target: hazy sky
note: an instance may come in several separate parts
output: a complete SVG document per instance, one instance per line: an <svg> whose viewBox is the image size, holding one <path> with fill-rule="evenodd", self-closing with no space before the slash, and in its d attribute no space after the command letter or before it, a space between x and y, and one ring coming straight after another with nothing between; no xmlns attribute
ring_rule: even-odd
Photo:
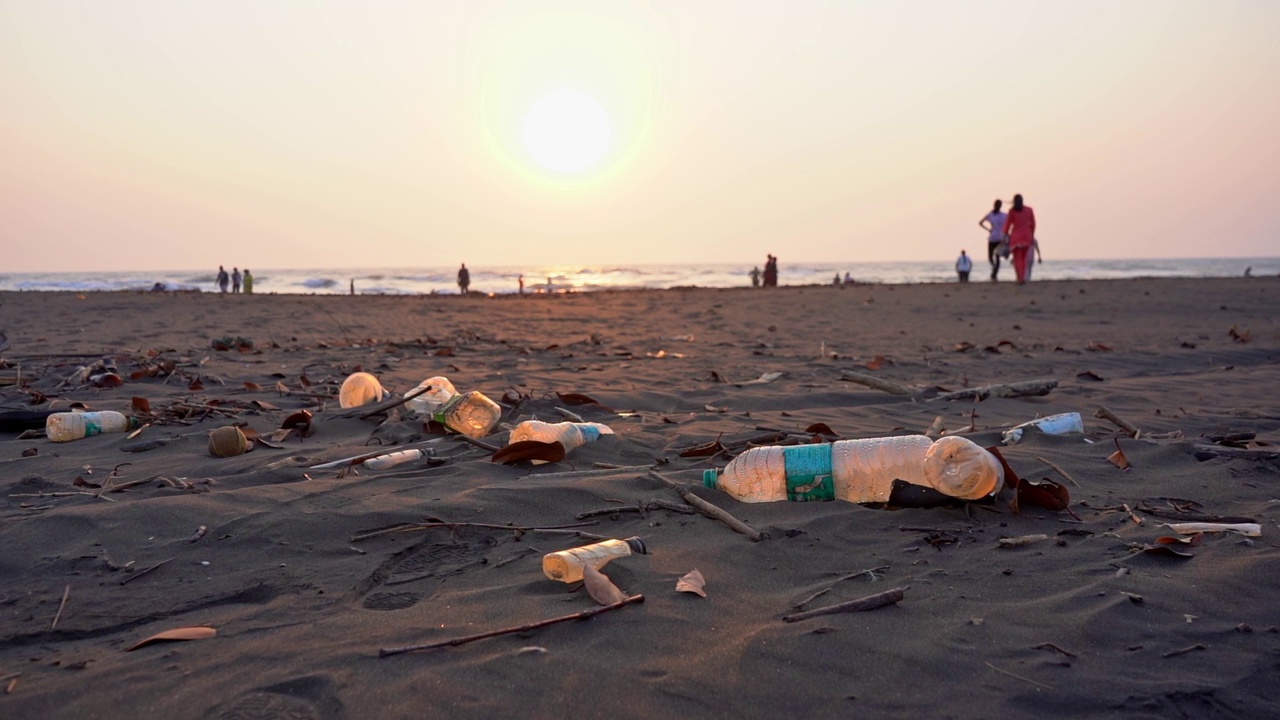
<svg viewBox="0 0 1280 720"><path fill-rule="evenodd" d="M0 0L0 232L7 271L205 269L219 264L269 268L684 262L761 262L769 251L786 261L951 260L961 247L982 254L985 236L975 225L994 200L1021 192L1037 214L1044 254L1060 258L1280 255L1280 1L1145 0L980 2L675 0L578 2L186 0ZM546 169L522 133L526 113L540 98L565 89L595 102L608 126L566 114L564 143L608 142L599 163L577 173Z"/></svg>

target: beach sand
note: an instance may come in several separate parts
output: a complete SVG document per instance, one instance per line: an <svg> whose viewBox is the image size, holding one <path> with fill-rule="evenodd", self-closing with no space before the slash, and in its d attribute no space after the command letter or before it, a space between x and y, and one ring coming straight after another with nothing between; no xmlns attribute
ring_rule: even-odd
<svg viewBox="0 0 1280 720"><path fill-rule="evenodd" d="M0 433L0 472L6 501L0 536L0 715L7 718L814 717L1260 717L1280 715L1280 484L1280 356L1280 281L1262 278L1105 281L615 292L525 297L226 296L204 293L0 293L0 326L9 342L2 409L65 409L72 403L128 413L136 396L169 423L61 444ZM1074 515L1027 506L1013 513L1007 492L990 505L887 510L839 502L742 504L699 480L726 458L680 457L681 450L719 440L726 445L823 422L845 439L924 432L937 416L984 446L995 445L1008 426L1062 411L1083 414L1086 433L1054 436L1034 432L1002 451L1020 477L1065 484ZM504 402L504 419L562 420L562 407L617 432L542 467L491 463L489 452L449 436L432 443L438 461L356 472L310 467L388 445L438 438L411 416L342 417L337 386L359 368L400 394L435 374ZM522 625L598 607L584 589L544 578L541 555L589 542L575 535L523 530L581 523L586 534L643 538L650 552L616 560L603 569L620 589L645 600L581 620L449 647L380 657L378 651ZM1047 396L940 402L896 396L840 379L843 371L863 372L927 392L1042 378L1059 381ZM207 431L239 421L266 435L300 408L314 412L314 434L226 459L209 456ZM1244 517L1262 524L1262 537L1207 533L1188 558L1144 552L1179 514ZM649 474L650 465L768 536L757 542L702 514L624 508L681 497ZM785 614L859 598L905 587L900 603L786 623ZM125 649L159 631L212 626L217 637ZM125 383L102 389L68 377L106 357ZM696 568L705 576L707 598L674 590L678 578ZM1103 405L1144 432L1135 440L1093 414ZM1224 433L1256 433L1238 449L1197 450ZM356 539L361 533L431 519L453 524ZM211 340L240 336L254 343L250 352L212 350ZM1000 538L1047 535L1026 547L999 547ZM172 438L149 452L122 452L122 445ZM556 393L580 393L598 402L572 406ZM578 521L577 514L612 506L619 511ZM1108 463L1118 443L1132 467ZM774 381L736 385L778 371Z"/></svg>

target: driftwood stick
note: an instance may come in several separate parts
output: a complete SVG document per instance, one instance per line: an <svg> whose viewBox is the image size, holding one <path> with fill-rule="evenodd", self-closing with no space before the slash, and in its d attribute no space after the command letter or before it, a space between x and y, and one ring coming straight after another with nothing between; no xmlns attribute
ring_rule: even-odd
<svg viewBox="0 0 1280 720"><path fill-rule="evenodd" d="M1197 459L1201 461L1215 457L1254 461L1273 460L1280 460L1280 452L1257 449L1245 449L1219 445L1194 445L1194 453Z"/></svg>
<svg viewBox="0 0 1280 720"><path fill-rule="evenodd" d="M894 395L905 396L913 396L917 393L906 386L892 382L870 375L849 370L845 370L840 375L839 380L856 383Z"/></svg>
<svg viewBox="0 0 1280 720"><path fill-rule="evenodd" d="M453 528L458 527L473 527L521 532L558 531L598 525L598 521L585 522L554 526L536 527L529 527L483 523L463 522L431 521L419 523L404 523L352 536L350 541L354 542L394 533L419 531L443 527Z"/></svg>
<svg viewBox="0 0 1280 720"><path fill-rule="evenodd" d="M586 511L578 514L574 517L579 520L602 515L611 515L626 512L633 512L642 513L658 509L664 509L684 514L692 514L697 511L689 505L658 499L652 499L635 505L623 505Z"/></svg>
<svg viewBox="0 0 1280 720"><path fill-rule="evenodd" d="M874 581L875 577L874 573L887 569L889 566L879 566L844 575L836 579L831 586L816 592L797 603L793 604L793 608L798 609L811 602L818 597L827 593L834 589L835 584L865 575L869 575Z"/></svg>
<svg viewBox="0 0 1280 720"><path fill-rule="evenodd" d="M1140 512L1160 518L1190 522L1250 523L1258 522L1254 518L1242 516L1224 516L1215 514L1192 512L1182 512L1139 504L1135 509Z"/></svg>
<svg viewBox="0 0 1280 720"><path fill-rule="evenodd" d="M904 586L855 600L796 613L785 615L781 618L787 622L795 622L823 615L850 612L867 611L894 604L902 600L905 592L911 586Z"/></svg>
<svg viewBox="0 0 1280 720"><path fill-rule="evenodd" d="M965 399L982 400L992 397L1009 398L1046 395L1058 385L1057 379L1039 379L1014 383L989 385L941 394L929 399L930 402L948 401Z"/></svg>
<svg viewBox="0 0 1280 720"><path fill-rule="evenodd" d="M417 651L452 646L456 646L479 640L502 635L529 631L562 622L585 619L631 604L644 602L644 595L638 594L612 604L598 607L572 614L518 626L440 641L415 645L380 649L378 654L380 658Z"/></svg>
<svg viewBox="0 0 1280 720"><path fill-rule="evenodd" d="M1074 479L1074 478L1056 464L1042 457L1037 456L1037 460L1047 465L1064 478L1071 482L1075 487L1080 487L1078 483Z"/></svg>
<svg viewBox="0 0 1280 720"><path fill-rule="evenodd" d="M69 597L70 585L68 584L64 588L64 593L56 613L51 623L50 631L55 630Z"/></svg>
<svg viewBox="0 0 1280 720"><path fill-rule="evenodd" d="M121 580L119 584L124 585L142 576L146 575L173 560L175 558L169 558L137 572Z"/></svg>
<svg viewBox="0 0 1280 720"><path fill-rule="evenodd" d="M1128 435L1136 439L1141 436L1141 431L1135 426L1126 421L1104 406L1100 406L1094 414L1094 417L1107 420L1119 427Z"/></svg>
<svg viewBox="0 0 1280 720"><path fill-rule="evenodd" d="M492 453L499 452L500 448L489 443L462 434L458 434L454 436L467 443Z"/></svg>
<svg viewBox="0 0 1280 720"><path fill-rule="evenodd" d="M706 516L723 522L735 531L748 537L754 541L760 541L765 537L762 533L752 528L726 511L710 503L695 495L684 486L664 476L656 471L651 470L650 474L655 477L668 487L675 491L690 505Z"/></svg>
<svg viewBox="0 0 1280 720"><path fill-rule="evenodd" d="M422 387L408 393L398 399L382 402L357 416L361 419L366 419L372 416L403 405L414 398L427 392L430 387ZM350 417L351 413L346 413L342 417Z"/></svg>

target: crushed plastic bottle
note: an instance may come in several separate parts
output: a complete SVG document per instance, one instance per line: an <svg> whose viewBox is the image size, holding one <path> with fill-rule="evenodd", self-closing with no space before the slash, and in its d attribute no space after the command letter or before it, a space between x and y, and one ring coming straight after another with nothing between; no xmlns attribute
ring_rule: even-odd
<svg viewBox="0 0 1280 720"><path fill-rule="evenodd" d="M1084 432L1083 420L1079 413L1073 412L1043 417L1017 425L1004 432L1002 436L1002 442L1006 445L1012 445L1022 440L1024 428L1034 426L1043 433L1053 435Z"/></svg>
<svg viewBox="0 0 1280 720"><path fill-rule="evenodd" d="M613 434L613 430L602 423L574 422L549 423L533 420L520 423L512 429L509 438L509 443L530 440L544 442L560 442L567 451L598 439L603 434Z"/></svg>
<svg viewBox="0 0 1280 720"><path fill-rule="evenodd" d="M343 383L339 392L339 401L341 408L346 409L360 406L372 402L378 402L383 399L385 392L377 378L368 372L358 372L350 375Z"/></svg>
<svg viewBox="0 0 1280 720"><path fill-rule="evenodd" d="M374 470L380 470L390 468L404 463L411 462L421 459L424 455L421 449L414 448L414 449L403 450L390 453L367 459L361 464L365 467Z"/></svg>
<svg viewBox="0 0 1280 720"><path fill-rule="evenodd" d="M1003 469L991 453L965 438L950 436L934 441L923 435L840 441L826 444L756 447L734 458L718 477L714 469L704 471L704 486L717 487L742 502L843 500L855 503L889 502L895 479L931 488L952 497L975 500L997 492L1003 485Z"/></svg>
<svg viewBox="0 0 1280 720"><path fill-rule="evenodd" d="M421 416L428 417L432 415L450 399L459 394L454 386L447 378L436 376L425 380L404 395L409 396L420 390L426 390L408 400L404 405L407 409Z"/></svg>
<svg viewBox="0 0 1280 720"><path fill-rule="evenodd" d="M484 437L494 430L501 417L501 407L483 394L476 391L471 391L451 398L433 414L433 419L452 431L477 439Z"/></svg>
<svg viewBox="0 0 1280 720"><path fill-rule="evenodd" d="M138 427L137 420L115 411L102 411L98 412L65 412L53 413L47 417L45 425L47 438L54 442L67 442L94 435L110 432L126 432Z"/></svg>
<svg viewBox="0 0 1280 720"><path fill-rule="evenodd" d="M624 540L611 539L580 547L547 554L543 559L543 572L549 579L570 583L582 580L585 566L590 565L598 570L613 559L629 556L634 553L647 555L647 549L640 537L632 537Z"/></svg>

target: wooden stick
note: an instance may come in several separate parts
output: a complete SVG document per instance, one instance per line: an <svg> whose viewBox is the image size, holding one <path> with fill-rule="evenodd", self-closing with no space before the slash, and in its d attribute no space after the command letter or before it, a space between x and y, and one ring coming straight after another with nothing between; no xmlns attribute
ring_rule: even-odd
<svg viewBox="0 0 1280 720"><path fill-rule="evenodd" d="M1009 398L1046 395L1057 386L1058 382L1054 379L1041 379L1007 384L995 384L953 392L941 394L929 399L929 402L941 402L965 399L984 400L990 397Z"/></svg>
<svg viewBox="0 0 1280 720"><path fill-rule="evenodd" d="M872 610L889 605L895 604L903 599L904 593L911 586L903 586L859 599L783 616L782 620L789 622L795 622L822 615Z"/></svg>
<svg viewBox="0 0 1280 720"><path fill-rule="evenodd" d="M120 585L124 585L142 576L150 573L174 559L175 558L169 558L149 567L139 571L120 581Z"/></svg>
<svg viewBox="0 0 1280 720"><path fill-rule="evenodd" d="M1060 653L1069 658L1076 658L1078 655L1055 644L1050 642L1046 642L1034 646L1033 649L1049 649Z"/></svg>
<svg viewBox="0 0 1280 720"><path fill-rule="evenodd" d="M55 630L64 608L68 600L70 588L70 584L67 584L57 611L51 623L50 631Z"/></svg>
<svg viewBox="0 0 1280 720"><path fill-rule="evenodd" d="M1094 414L1094 417L1107 420L1119 427L1128 435L1136 439L1141 436L1141 432L1138 428L1121 418L1112 411L1104 406L1100 406Z"/></svg>
<svg viewBox="0 0 1280 720"><path fill-rule="evenodd" d="M886 569L890 566L878 566L878 567L866 569L855 573L847 574L836 579L831 586L816 592L800 602L793 604L793 608L798 609L802 607L818 597L831 591L836 583L852 579L869 574L874 581L875 577L874 573Z"/></svg>
<svg viewBox="0 0 1280 720"><path fill-rule="evenodd" d="M1246 449L1217 445L1194 445L1196 459L1203 460L1212 457L1219 457L1254 461L1271 460L1280 460L1280 452L1257 449Z"/></svg>
<svg viewBox="0 0 1280 720"><path fill-rule="evenodd" d="M643 513L660 508L684 514L692 514L697 511L688 505L657 499L653 499L634 505L617 506L586 511L578 514L574 517L579 520L590 517L615 514L625 512L632 512Z"/></svg>
<svg viewBox="0 0 1280 720"><path fill-rule="evenodd" d="M384 402L376 405L372 408L358 415L359 419L366 419L372 416L400 406L417 397L427 392L431 388L427 387L422 387L408 393L398 399ZM353 414L349 412L342 415L341 417L349 417Z"/></svg>
<svg viewBox="0 0 1280 720"><path fill-rule="evenodd" d="M1168 652L1162 654L1162 658L1169 658L1188 653L1194 651L1207 649L1207 646L1197 642L1196 644Z"/></svg>
<svg viewBox="0 0 1280 720"><path fill-rule="evenodd" d="M435 521L419 523L405 523L353 536L350 542L354 542L393 533L424 530L442 527L475 527L525 532L532 532L556 530L557 531L580 527L597 526L599 521L587 522L545 527L527 527L482 523Z"/></svg>
<svg viewBox="0 0 1280 720"><path fill-rule="evenodd" d="M1047 465L1054 470L1064 478L1071 482L1075 487L1080 487L1078 483L1065 471L1057 465L1050 461L1042 457L1037 456L1037 460Z"/></svg>
<svg viewBox="0 0 1280 720"><path fill-rule="evenodd" d="M461 434L454 436L463 441L492 453L496 453L500 448L496 446L474 438Z"/></svg>
<svg viewBox="0 0 1280 720"><path fill-rule="evenodd" d="M1053 689L1051 686L1041 683L1000 668L987 661L983 661L986 665L996 671L1009 676L1029 683L1044 689Z"/></svg>
<svg viewBox="0 0 1280 720"><path fill-rule="evenodd" d="M456 646L479 640L502 635L529 631L562 622L584 619L631 604L644 602L644 595L638 594L612 604L598 607L572 614L519 626L481 633L447 640L408 646L379 649L378 656L382 658L405 653L450 646Z"/></svg>
<svg viewBox="0 0 1280 720"><path fill-rule="evenodd" d="M913 397L917 393L906 386L895 383L870 375L849 370L845 370L840 375L839 380L856 383L894 395Z"/></svg>
<svg viewBox="0 0 1280 720"><path fill-rule="evenodd" d="M651 470L650 474L655 477L668 487L674 490L690 505L708 517L721 521L737 532L745 535L754 541L759 541L765 538L763 534L744 523L726 511L710 503L695 495L685 487L662 475L655 470Z"/></svg>

